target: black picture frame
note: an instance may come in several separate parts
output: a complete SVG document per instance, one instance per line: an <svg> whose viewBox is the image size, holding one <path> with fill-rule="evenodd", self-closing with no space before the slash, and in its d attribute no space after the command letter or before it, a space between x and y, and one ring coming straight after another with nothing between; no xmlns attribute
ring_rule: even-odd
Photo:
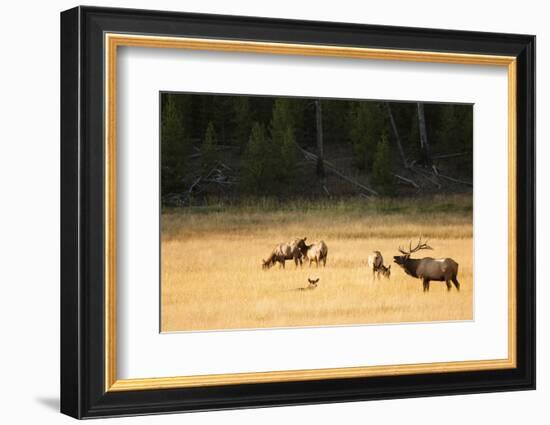
<svg viewBox="0 0 550 425"><path fill-rule="evenodd" d="M61 13L61 412L76 418L81 418L306 404L535 389L535 37L530 35L504 34L260 18L90 7L77 7ZM517 268L517 367L511 369L287 382L110 392L105 392L104 292L105 248L104 231L104 123L104 36L108 32L289 43L514 56L517 60Z"/></svg>

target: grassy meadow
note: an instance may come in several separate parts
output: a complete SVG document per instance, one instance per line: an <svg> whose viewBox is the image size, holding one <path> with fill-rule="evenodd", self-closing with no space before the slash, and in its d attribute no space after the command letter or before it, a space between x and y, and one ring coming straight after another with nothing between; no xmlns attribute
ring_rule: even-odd
<svg viewBox="0 0 550 425"><path fill-rule="evenodd" d="M356 198L344 201L290 201L283 204L268 200L240 204L163 210L161 220L161 328L162 332L257 328L317 326L429 321L472 320L473 316L472 198L471 194L421 199L366 199ZM434 249L413 254L412 259L427 256L452 258L459 263L458 279L462 285L460 293L454 288L448 293L444 282L431 282L430 293L423 293L421 281L408 276L392 260L399 246L418 239L422 234ZM292 261L287 261L285 270L276 265L268 271L261 270L262 258L266 258L277 244L306 236L308 243L323 239L329 247L326 268L306 265L297 269ZM391 264L391 279L372 280L372 274L367 269L367 257L374 250L381 251L386 265ZM300 291L308 285L308 278L320 278L317 289Z"/></svg>

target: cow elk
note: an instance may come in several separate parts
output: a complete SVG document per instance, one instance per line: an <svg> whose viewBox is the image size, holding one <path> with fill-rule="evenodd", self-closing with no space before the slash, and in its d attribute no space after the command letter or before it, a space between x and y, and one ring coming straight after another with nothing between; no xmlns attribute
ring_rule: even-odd
<svg viewBox="0 0 550 425"><path fill-rule="evenodd" d="M279 254L277 250L277 246L272 252L267 259L263 259L262 262L262 270L266 270L270 268L276 264L277 262L279 263L279 267L283 267L284 269L285 264L285 260L284 256L280 255Z"/></svg>
<svg viewBox="0 0 550 425"><path fill-rule="evenodd" d="M391 265L386 267L383 263L383 257L380 251L373 251L368 258L368 266L369 270L372 270L372 278L373 282L376 274L379 280L380 278L380 274L385 277L389 279L391 272Z"/></svg>
<svg viewBox="0 0 550 425"><path fill-rule="evenodd" d="M328 253L328 248L325 242L321 240L310 245L305 245L305 249L302 251L305 261L309 261L309 267L314 261L318 268L321 262L324 268L326 264Z"/></svg>
<svg viewBox="0 0 550 425"><path fill-rule="evenodd" d="M432 249L426 242L422 242L422 238L420 238L417 246L413 248L410 241L408 251L399 246L399 250L402 255L394 256L394 262L404 269L405 273L413 277L421 279L423 283L423 291L428 293L430 285L430 281L441 281L446 283L447 289L449 292L452 288L451 281L459 292L460 284L457 278L458 270L458 264L452 258L440 258L436 259L429 257L425 257L421 259L411 259L410 255L421 250Z"/></svg>
<svg viewBox="0 0 550 425"><path fill-rule="evenodd" d="M286 260L293 260L297 268L298 265L302 266L302 262L303 252L306 251L306 247L305 240L308 238L304 237L303 239L298 238L290 242L280 244L274 248L268 259L262 260L262 268L265 270L270 268L279 262L279 268L285 268L285 264Z"/></svg>

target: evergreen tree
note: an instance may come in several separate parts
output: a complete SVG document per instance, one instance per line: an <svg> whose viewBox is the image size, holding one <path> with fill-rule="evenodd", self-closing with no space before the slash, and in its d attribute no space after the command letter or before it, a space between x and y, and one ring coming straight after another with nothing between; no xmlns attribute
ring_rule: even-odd
<svg viewBox="0 0 550 425"><path fill-rule="evenodd" d="M241 165L242 187L243 191L253 195L263 195L270 194L275 183L273 169L270 154L270 146L265 134L265 130L262 124L255 122L252 127L251 133L247 147L244 153Z"/></svg>
<svg viewBox="0 0 550 425"><path fill-rule="evenodd" d="M233 114L234 112L232 106L233 100L231 96L223 95L218 96L214 96L212 110L212 120L218 131L220 142L223 146L228 143L228 139L231 134L231 121L233 121Z"/></svg>
<svg viewBox="0 0 550 425"><path fill-rule="evenodd" d="M253 120L264 125L266 129L269 124L272 117L274 98L272 97L263 97L260 96L256 97L250 97L250 110L254 112Z"/></svg>
<svg viewBox="0 0 550 425"><path fill-rule="evenodd" d="M251 113L249 97L245 96L236 96L233 105L235 121L235 128L234 132L235 144L239 146L241 153L246 148L251 130L252 122L252 113Z"/></svg>
<svg viewBox="0 0 550 425"><path fill-rule="evenodd" d="M349 108L351 102L343 100L322 100L324 126L323 127L325 144L340 143L348 138L347 117L349 114Z"/></svg>
<svg viewBox="0 0 550 425"><path fill-rule="evenodd" d="M384 134L377 144L376 152L374 156L372 171L372 180L376 188L383 193L388 194L391 192L392 176L392 157L391 148L386 136Z"/></svg>
<svg viewBox="0 0 550 425"><path fill-rule="evenodd" d="M218 154L216 150L217 142L217 137L213 122L211 121L208 125L201 147L201 166L204 173L208 173L215 165L218 159Z"/></svg>
<svg viewBox="0 0 550 425"><path fill-rule="evenodd" d="M298 98L293 99L287 99L288 103L289 112L288 116L291 122L294 133L297 141L303 135L305 122L304 121L304 116L307 104L310 99Z"/></svg>
<svg viewBox="0 0 550 425"><path fill-rule="evenodd" d="M385 116L378 102L360 102L351 110L350 129L350 136L354 153L356 166L361 170L371 171L374 153L376 150L378 140L382 137L382 134L385 130Z"/></svg>
<svg viewBox="0 0 550 425"><path fill-rule="evenodd" d="M459 147L457 151L468 152L471 154L460 157L456 163L462 172L466 171L468 173L470 181L473 179L473 107L469 105L461 105L457 107L459 115L458 120L461 128L456 131L460 134Z"/></svg>
<svg viewBox="0 0 550 425"><path fill-rule="evenodd" d="M472 152L473 147L472 143L473 139L473 124L472 107L468 105L450 105L438 105L438 118L436 134L437 146L438 153L442 154L463 153L468 153ZM466 155L453 158L453 161L446 161L445 166L455 172L463 173L466 172L471 175L473 163L471 155Z"/></svg>
<svg viewBox="0 0 550 425"><path fill-rule="evenodd" d="M294 130L294 123L291 109L289 100L284 98L277 98L273 104L271 124L270 127L271 138L275 140L282 140L284 134L287 128Z"/></svg>
<svg viewBox="0 0 550 425"><path fill-rule="evenodd" d="M295 142L294 123L293 108L291 102L287 99L277 99L274 103L270 128L271 138L271 159L273 163L273 170L275 175L279 181L290 181L295 173L297 158L297 148Z"/></svg>
<svg viewBox="0 0 550 425"><path fill-rule="evenodd" d="M161 160L161 181L163 194L178 192L184 188L184 178L185 168L191 145L184 128L182 112L178 107L178 103L175 95L165 95L166 99L163 103L163 109L161 129L161 147L162 151Z"/></svg>
<svg viewBox="0 0 550 425"><path fill-rule="evenodd" d="M296 144L295 139L294 131L289 127L287 127L284 132L280 147L281 153L282 165L281 170L283 174L283 180L288 181L292 180L292 179L296 173L296 167L298 156L298 152Z"/></svg>

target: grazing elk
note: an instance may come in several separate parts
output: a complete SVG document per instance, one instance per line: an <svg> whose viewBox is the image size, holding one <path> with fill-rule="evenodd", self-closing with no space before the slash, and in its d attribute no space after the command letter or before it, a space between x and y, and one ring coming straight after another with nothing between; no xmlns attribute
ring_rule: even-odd
<svg viewBox="0 0 550 425"><path fill-rule="evenodd" d="M262 260L262 269L266 270L270 268L278 262L280 267L282 266L284 268L285 263L285 259L283 255L281 255L278 248L281 246L277 246L272 252L268 258Z"/></svg>
<svg viewBox="0 0 550 425"><path fill-rule="evenodd" d="M430 281L445 281L449 292L452 288L451 281L459 292L461 283L457 280L458 264L452 258L443 258L435 259L430 257L426 257L421 259L411 259L410 255L415 252L426 249L433 249L427 245L427 241L423 243L420 237L417 247L413 248L410 242L408 251L400 247L399 250L402 255L394 256L394 262L403 268L406 273L411 276L422 279L424 293L429 291Z"/></svg>
<svg viewBox="0 0 550 425"><path fill-rule="evenodd" d="M368 258L368 266L369 270L372 270L372 278L373 282L376 274L379 280L380 278L380 274L389 279L391 272L391 265L386 267L383 263L383 257L380 251L373 251Z"/></svg>
<svg viewBox="0 0 550 425"><path fill-rule="evenodd" d="M262 260L262 267L264 270L270 268L278 262L280 267L285 268L285 264L286 260L293 260L296 266L302 265L302 256L306 246L305 241L307 238L305 237L301 239L298 238L291 242L281 244L275 247L270 255L266 260Z"/></svg>
<svg viewBox="0 0 550 425"><path fill-rule="evenodd" d="M308 261L309 259L309 267L315 261L317 268L321 262L323 265L323 267L326 266L327 257L328 253L328 248L325 242L321 240L310 245L305 245L305 249L302 252L305 260Z"/></svg>

